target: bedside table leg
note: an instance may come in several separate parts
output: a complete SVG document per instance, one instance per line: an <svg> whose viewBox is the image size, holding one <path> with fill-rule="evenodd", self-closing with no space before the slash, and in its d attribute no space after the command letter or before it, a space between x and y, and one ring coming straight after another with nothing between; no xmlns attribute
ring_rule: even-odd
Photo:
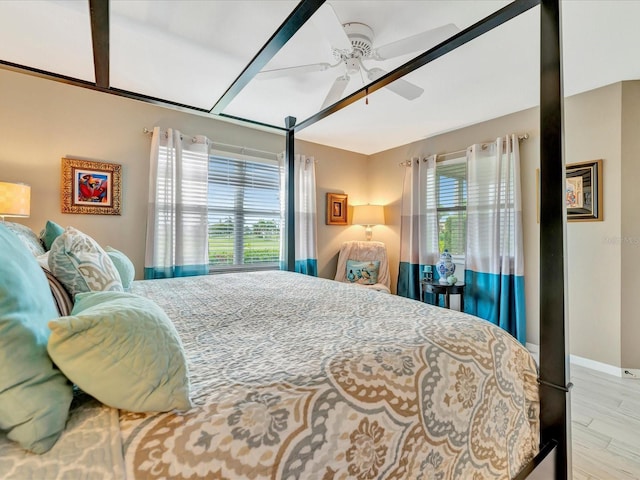
<svg viewBox="0 0 640 480"><path fill-rule="evenodd" d="M444 294L445 296L445 308L448 309L450 308L450 296L448 291Z"/></svg>

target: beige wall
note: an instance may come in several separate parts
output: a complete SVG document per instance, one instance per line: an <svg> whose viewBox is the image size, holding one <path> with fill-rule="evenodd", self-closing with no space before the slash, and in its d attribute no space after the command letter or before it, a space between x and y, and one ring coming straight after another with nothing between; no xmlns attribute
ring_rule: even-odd
<svg viewBox="0 0 640 480"><path fill-rule="evenodd" d="M143 127L170 126L189 133L201 133L221 142L277 152L284 149L284 136L220 121L8 71L0 70L0 181L23 181L32 185L32 216L22 222L39 232L48 218L62 225L73 225L95 237L102 244L121 249L133 259L140 279L143 270L147 204L149 136L142 134ZM572 97L565 102L567 163L603 158L604 162L604 221L567 224L568 277L568 303L571 354L613 365L636 368L640 366L636 345L640 339L640 327L635 315L640 306L636 276L640 242L614 240L640 238L640 223L636 218L638 166L640 101L639 82L624 82ZM357 154L301 141L296 142L297 152L316 157L318 220L319 274L329 279L334 277L338 250L342 241L365 238L362 226L329 226L324 223L326 192L343 192L349 194L349 204L378 203L386 205L387 225L374 227L373 239L385 242L390 256L392 291L396 289L399 249L400 200L404 170L397 164L411 157L453 151L512 132L529 133L530 139L521 143L526 294L527 298L527 342L538 344L539 226L536 219L536 170L539 164L538 109L530 109L367 157ZM68 156L123 164L123 208L121 216L75 215L59 213L60 158Z"/></svg>
<svg viewBox="0 0 640 480"><path fill-rule="evenodd" d="M251 129L201 116L164 108L141 102L8 71L0 70L0 170L0 180L25 182L32 186L31 217L20 222L39 232L49 218L63 226L72 225L92 236L102 245L110 245L125 252L134 262L138 279L143 275L148 188L148 173L150 136L142 133L144 127L171 127L193 134L203 134L216 141L276 152L283 151L285 142L284 136ZM60 160L64 156L122 164L122 216L62 214L60 210Z"/></svg>
<svg viewBox="0 0 640 480"><path fill-rule="evenodd" d="M364 240L364 228L360 226L352 226L326 225L326 193L346 193L348 197L348 206L369 203L368 194L367 175L367 156L308 142L297 141L295 147L296 152L314 157L316 162L317 214L318 272L320 277L333 279L336 273L337 257L341 243L348 240ZM352 208L349 208L348 217L350 223ZM376 227L375 236L378 229L384 227Z"/></svg>
<svg viewBox="0 0 640 480"><path fill-rule="evenodd" d="M0 180L29 183L32 187L32 212L30 218L19 221L40 232L48 218L64 226L72 225L97 239L103 245L110 245L125 252L135 263L138 279L142 276L144 265L144 244L146 225L150 136L142 134L143 127L172 127L191 134L205 134L214 141L275 152L284 151L285 139L283 135L261 131L209 118L8 71L0 70ZM318 221L319 274L327 278L334 278L338 251L342 241L365 237L363 228L358 226L327 226L324 221L326 192L348 193L350 204L367 203L366 156L307 142L296 141L296 151L316 158ZM60 210L60 160L63 156L123 164L122 183L122 216L110 216L62 214Z"/></svg>
<svg viewBox="0 0 640 480"><path fill-rule="evenodd" d="M508 133L528 133L530 138L520 143L522 170L524 244L525 254L525 285L527 301L527 341L538 344L538 319L539 315L538 294L538 259L539 241L535 198L536 194L535 173L539 165L539 122L537 109L530 109L466 128L427 139L373 155L370 159L370 180L371 190L387 207L388 227L379 238L387 243L392 267L392 291L396 291L400 247L399 240L402 185L404 176L404 169L399 163L416 156L445 153L465 149L472 144L491 140Z"/></svg>
<svg viewBox="0 0 640 480"><path fill-rule="evenodd" d="M567 98L565 104L565 148L567 164L603 158L604 220L600 222L571 222L567 224L568 290L568 304L570 352L575 355L620 367L621 304L620 299L621 274L620 265L621 248L619 243L609 243L606 239L619 237L621 229L621 84L619 83Z"/></svg>
<svg viewBox="0 0 640 480"><path fill-rule="evenodd" d="M622 253L621 297L622 301L621 310L621 366L627 368L640 369L640 315L640 245L640 189L637 184L640 179L640 81L622 83L622 133L621 204L622 228L620 237Z"/></svg>
<svg viewBox="0 0 640 480"><path fill-rule="evenodd" d="M567 296L570 352L574 355L615 366L621 366L621 334L627 344L625 351L637 353L631 348L640 341L640 329L636 314L640 307L640 298L634 274L638 270L633 262L640 262L640 240L635 244L623 244L629 252L629 263L623 258L628 285L622 291L629 296L622 302L627 311L621 323L621 245L614 240L621 236L621 101L622 84L620 83L565 99L565 150L567 163L604 159L604 222L572 222L567 224ZM544 280L544 272L539 273L539 224L537 218L536 171L539 167L539 110L536 108L516 113L383 152L370 157L370 188L386 205L391 223L380 237L388 245L395 291L399 253L400 204L403 170L397 164L412 157L461 150L471 144L485 141L510 132L529 133L530 138L520 143L521 161L527 326L527 343L539 344L539 283ZM640 149L637 130L639 110L631 107L632 101L639 102L637 81L632 88L625 83L625 105L629 110L625 119L629 139L624 143L630 161L623 163L629 174L626 178L630 192L624 193L627 206L623 237L640 238L640 227L634 207L638 202L635 196L640 194L631 182L640 177L640 166L636 160ZM625 366L637 369L636 363Z"/></svg>

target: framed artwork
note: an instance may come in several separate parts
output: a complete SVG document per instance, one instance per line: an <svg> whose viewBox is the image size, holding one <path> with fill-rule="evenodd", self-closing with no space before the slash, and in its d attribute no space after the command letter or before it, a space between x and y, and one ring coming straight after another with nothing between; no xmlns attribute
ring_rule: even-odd
<svg viewBox="0 0 640 480"><path fill-rule="evenodd" d="M326 225L347 225L347 194L331 193L327 193L327 203L326 210L327 208Z"/></svg>
<svg viewBox="0 0 640 480"><path fill-rule="evenodd" d="M603 221L602 170L602 160L594 160L592 161L566 165L566 197L567 221Z"/></svg>
<svg viewBox="0 0 640 480"><path fill-rule="evenodd" d="M121 215L121 165L101 162L66 158L62 158L61 195L61 213Z"/></svg>
<svg viewBox="0 0 640 480"><path fill-rule="evenodd" d="M565 183L565 198L567 214L567 221L573 222L580 221L603 221L603 186L602 159L565 165L566 174ZM540 222L540 174L538 168L536 174L537 213Z"/></svg>

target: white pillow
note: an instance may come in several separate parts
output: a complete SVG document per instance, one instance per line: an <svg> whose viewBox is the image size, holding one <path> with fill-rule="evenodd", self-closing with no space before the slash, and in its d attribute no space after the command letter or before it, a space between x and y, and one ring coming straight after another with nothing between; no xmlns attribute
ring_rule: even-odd
<svg viewBox="0 0 640 480"><path fill-rule="evenodd" d="M92 291L117 291L122 292L123 288L118 271L106 252L102 249L96 241L89 236L72 227L67 227L64 232L53 241L49 254L49 268L54 275L74 297L78 293Z"/></svg>

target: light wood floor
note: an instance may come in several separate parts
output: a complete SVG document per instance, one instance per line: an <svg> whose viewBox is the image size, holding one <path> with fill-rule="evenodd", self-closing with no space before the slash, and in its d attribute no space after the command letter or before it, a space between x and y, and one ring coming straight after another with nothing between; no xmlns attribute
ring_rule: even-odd
<svg viewBox="0 0 640 480"><path fill-rule="evenodd" d="M640 380L620 378L573 364L570 365L570 378L574 386L571 390L571 423L573 480L617 480L640 479Z"/></svg>

